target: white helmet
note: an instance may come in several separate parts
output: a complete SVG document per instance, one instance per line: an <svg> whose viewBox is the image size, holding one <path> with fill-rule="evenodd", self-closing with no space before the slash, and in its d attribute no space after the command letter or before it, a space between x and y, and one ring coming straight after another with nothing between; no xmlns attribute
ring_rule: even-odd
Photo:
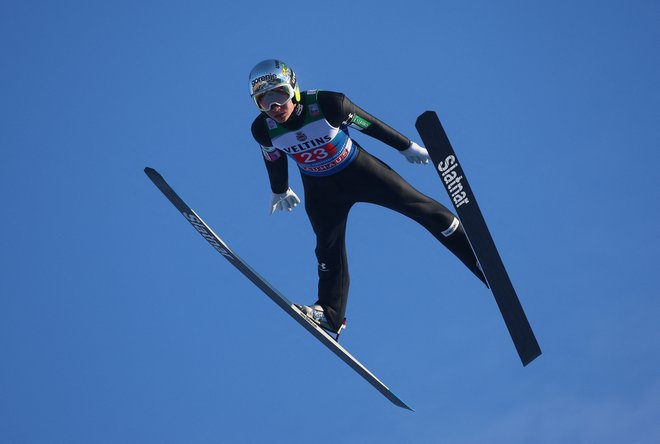
<svg viewBox="0 0 660 444"><path fill-rule="evenodd" d="M275 59L268 59L257 64L251 71L249 76L250 90L250 94L258 108L262 111L268 111L274 105L282 106L295 97L296 102L300 102L300 94L294 71L282 61Z"/></svg>

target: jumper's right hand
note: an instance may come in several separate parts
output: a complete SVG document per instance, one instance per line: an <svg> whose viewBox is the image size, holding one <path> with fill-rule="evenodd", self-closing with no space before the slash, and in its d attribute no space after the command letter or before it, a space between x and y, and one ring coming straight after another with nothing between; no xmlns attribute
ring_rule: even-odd
<svg viewBox="0 0 660 444"><path fill-rule="evenodd" d="M282 211L286 210L290 212L295 207L300 203L300 200L296 194L289 188L283 193L273 193L271 198L270 209L270 215L279 210Z"/></svg>

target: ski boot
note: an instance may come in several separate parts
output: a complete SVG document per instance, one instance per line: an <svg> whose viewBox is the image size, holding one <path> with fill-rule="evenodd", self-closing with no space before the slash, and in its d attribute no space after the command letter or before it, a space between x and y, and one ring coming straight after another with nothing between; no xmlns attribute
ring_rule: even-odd
<svg viewBox="0 0 660 444"><path fill-rule="evenodd" d="M331 334L335 335L335 340L338 341L339 336L342 330L346 328L346 319L344 319L338 330L332 329L328 322L326 317L322 306L318 305L307 306L303 305L294 304L307 318L323 329L327 332Z"/></svg>

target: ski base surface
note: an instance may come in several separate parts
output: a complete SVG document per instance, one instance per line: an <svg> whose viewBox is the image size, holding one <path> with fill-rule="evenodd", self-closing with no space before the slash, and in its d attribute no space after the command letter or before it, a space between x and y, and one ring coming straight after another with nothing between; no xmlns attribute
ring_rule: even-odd
<svg viewBox="0 0 660 444"><path fill-rule="evenodd" d="M418 117L415 125L430 156L437 172L465 230L470 243L483 271L523 365L526 366L541 354L540 348L498 252L462 166L461 166L449 140L436 113L432 111L426 111Z"/></svg>
<svg viewBox="0 0 660 444"><path fill-rule="evenodd" d="M216 235L212 230L175 192L158 172L148 166L144 171L151 180L167 198L181 213L184 217L207 242L270 298L274 302L316 338L377 390L394 404L408 410L413 410L402 401L383 383L325 331L306 316L290 301L285 297L230 249L225 242Z"/></svg>

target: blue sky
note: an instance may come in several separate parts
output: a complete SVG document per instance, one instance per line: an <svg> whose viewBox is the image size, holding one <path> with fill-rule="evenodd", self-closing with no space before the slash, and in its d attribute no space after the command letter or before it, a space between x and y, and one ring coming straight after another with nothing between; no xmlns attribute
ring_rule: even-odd
<svg viewBox="0 0 660 444"><path fill-rule="evenodd" d="M654 443L660 441L660 309L657 265L660 183L656 169L660 156L660 5L653 1L467 2L407 2L387 7L378 2L239 2L9 2L0 5L0 185L4 207L0 237L0 441L15 443L118 443L296 442L399 443ZM492 296L421 227L386 209L365 205L354 207L348 222L348 250L352 281L344 345L417 412L394 407L289 318L202 240L142 173L145 166L154 166L237 253L293 301L314 302L316 282L314 239L303 209L268 217L269 188L260 153L248 130L256 111L248 96L247 75L254 63L275 56L295 68L302 87L342 91L362 107L416 141L415 118L428 108L437 111L460 157L544 353L526 369L521 366ZM394 150L359 133L355 138L422 191L450 205L432 168L410 165ZM291 168L291 186L304 198L298 173Z"/></svg>

